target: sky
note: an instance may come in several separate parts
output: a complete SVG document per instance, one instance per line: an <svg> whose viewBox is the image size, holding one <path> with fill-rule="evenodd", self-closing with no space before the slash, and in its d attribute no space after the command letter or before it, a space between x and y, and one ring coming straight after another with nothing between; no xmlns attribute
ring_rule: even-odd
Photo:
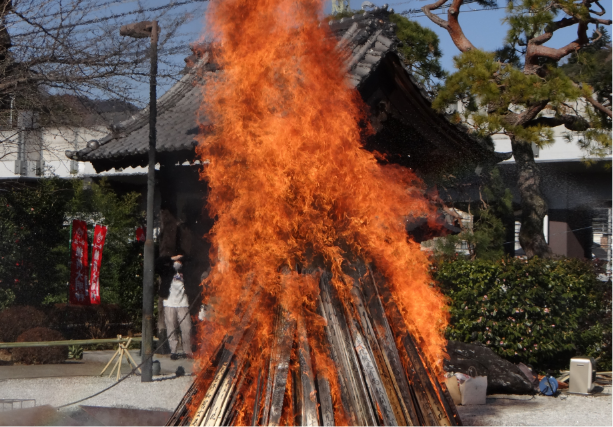
<svg viewBox="0 0 613 427"><path fill-rule="evenodd" d="M506 0L499 0L500 9L494 10L478 10L482 7L474 3L463 6L460 16L460 23L468 39L477 47L486 50L492 51L502 46L509 26L504 21ZM186 42L200 40L205 29L204 16L208 3L196 0L185 5L173 9L169 14L191 13L191 19L179 30L179 36ZM440 46L443 53L441 64L447 71L453 71L453 57L459 53L447 32L430 21L423 13L406 16L436 32L440 39ZM576 25L556 32L553 38L546 45L553 47L560 47L576 39ZM419 9L429 2L422 0L403 0L390 2L389 7L394 9L397 13L413 9ZM112 13L119 13L132 11L138 8L139 2L135 0L119 0L107 8ZM155 7L168 4L169 0L147 0L144 7ZM362 1L353 0L349 7L354 10L361 9ZM170 60L183 65L183 55L176 55ZM170 86L169 82L158 89L158 96L162 95ZM331 7L330 0L326 0L325 13L330 13ZM385 4L385 0L371 0L377 7ZM609 3L608 10L603 18L611 20L611 8ZM162 27L165 17L161 15L160 20ZM145 94L148 89L144 87L135 90L143 90ZM175 4L186 0L174 0ZM589 34L594 28L592 24Z"/></svg>

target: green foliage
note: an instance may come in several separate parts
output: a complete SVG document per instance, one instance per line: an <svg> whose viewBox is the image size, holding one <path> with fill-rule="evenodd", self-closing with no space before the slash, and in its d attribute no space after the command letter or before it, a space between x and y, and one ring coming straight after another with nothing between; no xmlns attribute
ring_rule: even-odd
<svg viewBox="0 0 613 427"><path fill-rule="evenodd" d="M465 229L459 234L437 239L433 248L435 257L448 259L457 257L457 246L465 241L471 260L476 258L492 260L499 259L503 256L506 231L504 224L513 215L512 204L513 197L511 191L504 186L499 170L495 168L488 173L487 184L483 187L479 207L472 213L469 206L468 211L474 215L473 229Z"/></svg>
<svg viewBox="0 0 613 427"><path fill-rule="evenodd" d="M0 311L1 311L13 305L16 298L14 293L12 289L8 289L0 288Z"/></svg>
<svg viewBox="0 0 613 427"><path fill-rule="evenodd" d="M325 21L334 20L338 20L342 18L349 18L354 16L355 15L359 15L364 13L366 11L362 10L354 10L348 9L350 10L345 10L342 12L336 13L328 16L323 20Z"/></svg>
<svg viewBox="0 0 613 427"><path fill-rule="evenodd" d="M569 100L576 100L581 94L568 77L558 69L552 67L545 78L532 74L525 74L511 64L497 61L496 54L475 49L466 52L454 58L454 62L458 71L449 77L433 103L434 107L440 110L446 109L448 105L460 102L467 105L471 101L477 108L466 108L462 114L465 122L470 125L476 134L483 137L498 133L512 133L520 140L542 146L553 142L553 132L548 128L540 126L529 126L513 125L504 119L511 113L518 112L539 102L547 101L552 108L562 111L563 104Z"/></svg>
<svg viewBox="0 0 613 427"><path fill-rule="evenodd" d="M495 261L477 260L440 261L434 269L434 277L450 301L450 325L446 333L448 339L469 342L477 341L486 345L499 355L515 363L521 362L533 364L540 369L567 369L570 357L581 355L600 357L599 370L611 370L611 321L604 318L611 309L611 301L604 296L612 284L600 282L592 265L578 259L540 259L536 257L528 261L517 259L503 259Z"/></svg>
<svg viewBox="0 0 613 427"><path fill-rule="evenodd" d="M578 17L587 21L590 17L590 10L591 3L576 2L572 0L555 0L555 3L548 0L509 0L507 7L507 16L505 20L510 26L506 39L507 43L514 46L525 46L527 41L535 37L544 32L555 31L554 21L562 15Z"/></svg>
<svg viewBox="0 0 613 427"><path fill-rule="evenodd" d="M602 103L606 100L611 100L611 94L613 90L612 81L612 60L611 39L607 30L602 26L593 32L591 39L591 44L580 50L570 55L567 62L559 68L575 82L584 86L588 96L593 92L597 95L598 101ZM600 128L607 129L611 129L611 119L605 113L598 111L594 111L591 115L591 121L600 122ZM585 141L589 141L595 138L584 138Z"/></svg>
<svg viewBox="0 0 613 427"><path fill-rule="evenodd" d="M49 326L63 333L67 339L90 339L113 338L119 335L128 335L136 329L135 327L140 327L140 322L132 323L132 320L124 308L118 305L104 303L96 305L92 305L82 306L63 303L45 307L44 310L49 320Z"/></svg>
<svg viewBox="0 0 613 427"><path fill-rule="evenodd" d="M102 260L100 280L101 303L113 303L121 305L135 320L140 316L142 301L142 244L134 240L134 229L141 223L142 214L139 210L139 197L138 193L117 194L106 181L91 184L87 189L80 180L62 180L54 178L41 180L36 184L28 186L17 184L0 188L0 308L15 304L36 306L66 302L70 258L69 245L70 223L74 218L88 221L91 241L94 224L108 225L108 230Z"/></svg>
<svg viewBox="0 0 613 427"><path fill-rule="evenodd" d="M494 57L496 61L504 63L508 63L517 68L522 68L523 64L517 50L516 50L514 46L507 44L505 44L502 48L498 49L494 52L495 56Z"/></svg>
<svg viewBox="0 0 613 427"><path fill-rule="evenodd" d="M0 190L0 296L4 301L0 304L40 305L47 294L66 295L66 283L68 279L65 275L68 261L68 241L64 223L64 209L72 194L71 183L57 179L46 179L34 186L26 186L22 184L6 184Z"/></svg>
<svg viewBox="0 0 613 427"><path fill-rule="evenodd" d="M83 347L79 345L73 345L68 347L68 359L81 360L83 357Z"/></svg>
<svg viewBox="0 0 613 427"><path fill-rule="evenodd" d="M398 48L403 57L403 63L419 82L424 85L431 91L435 89L437 81L446 78L447 74L440 64L440 59L442 56L442 52L439 47L439 38L435 32L399 14L391 14L389 18L392 23L396 24L396 28L395 32L396 36L402 43Z"/></svg>

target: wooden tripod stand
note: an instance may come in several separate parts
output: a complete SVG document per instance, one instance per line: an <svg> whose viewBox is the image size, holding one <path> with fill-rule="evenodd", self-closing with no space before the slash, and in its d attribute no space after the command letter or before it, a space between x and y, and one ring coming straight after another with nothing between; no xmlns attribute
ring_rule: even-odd
<svg viewBox="0 0 613 427"><path fill-rule="evenodd" d="M102 371L100 375L101 377L107 369L111 364L116 357L118 357L116 362L108 376L111 377L116 368L117 369L116 380L118 381L120 377L122 360L124 357L130 366L138 369L141 374L143 373L129 353L128 348L132 339L133 338L129 338L125 344L119 343L118 348L112 357ZM118 339L122 339L121 335L118 335Z"/></svg>

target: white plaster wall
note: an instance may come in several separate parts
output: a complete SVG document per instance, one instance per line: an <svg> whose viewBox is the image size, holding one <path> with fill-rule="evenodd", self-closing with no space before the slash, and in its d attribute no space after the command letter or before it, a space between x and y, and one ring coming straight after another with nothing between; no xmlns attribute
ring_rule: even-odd
<svg viewBox="0 0 613 427"><path fill-rule="evenodd" d="M554 143L546 146L539 149L539 155L534 159L538 162L547 161L558 161L581 160L590 158L589 153L581 149L577 141L579 139L575 134L571 143L563 136L569 131L563 126L559 126L553 129L554 133ZM492 138L494 142L496 152L512 152L510 139L505 135L494 135ZM502 163L515 163L513 156L512 158Z"/></svg>
<svg viewBox="0 0 613 427"><path fill-rule="evenodd" d="M580 138L580 134L570 131L562 125L552 128L554 139L553 143L539 149L538 157L536 157L536 162L559 161L580 161L586 159L603 160L600 158L591 156L588 152L582 149L578 143ZM492 136L496 152L503 152L507 153L512 152L510 139L505 135L501 134L497 134ZM584 99L580 98L577 101L569 102L567 104L582 115L585 111L587 103ZM464 112L464 105L460 101L449 106L446 113ZM545 117L554 117L556 113L552 110L545 110L540 114ZM516 163L512 156L510 159L501 164ZM569 141L565 136L572 135L572 141ZM606 158L610 159L611 151ZM472 120L468 120L469 125Z"/></svg>
<svg viewBox="0 0 613 427"><path fill-rule="evenodd" d="M102 126L98 128L46 128L42 130L42 153L44 161L44 176L51 176L68 177L75 176L92 175L97 174L90 162L79 162L73 163L77 171L71 173L71 160L64 155L66 150L76 151L85 148L88 141L101 139L108 134L108 130ZM15 162L17 158L18 136L16 131L5 131L0 133L1 142L0 149L0 178L19 177L15 172ZM146 173L146 168L139 167L135 168L127 168L121 171L111 170L100 175L108 175ZM38 159L39 147L26 147L28 160L34 160L34 151Z"/></svg>

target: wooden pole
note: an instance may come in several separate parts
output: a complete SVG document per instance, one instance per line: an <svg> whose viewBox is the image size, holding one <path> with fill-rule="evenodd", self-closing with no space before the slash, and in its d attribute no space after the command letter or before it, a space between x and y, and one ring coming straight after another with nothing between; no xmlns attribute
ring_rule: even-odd
<svg viewBox="0 0 613 427"><path fill-rule="evenodd" d="M101 370L100 376L102 376L106 370L113 361L119 352L121 350L118 348L111 359L109 361L102 371Z"/></svg>

